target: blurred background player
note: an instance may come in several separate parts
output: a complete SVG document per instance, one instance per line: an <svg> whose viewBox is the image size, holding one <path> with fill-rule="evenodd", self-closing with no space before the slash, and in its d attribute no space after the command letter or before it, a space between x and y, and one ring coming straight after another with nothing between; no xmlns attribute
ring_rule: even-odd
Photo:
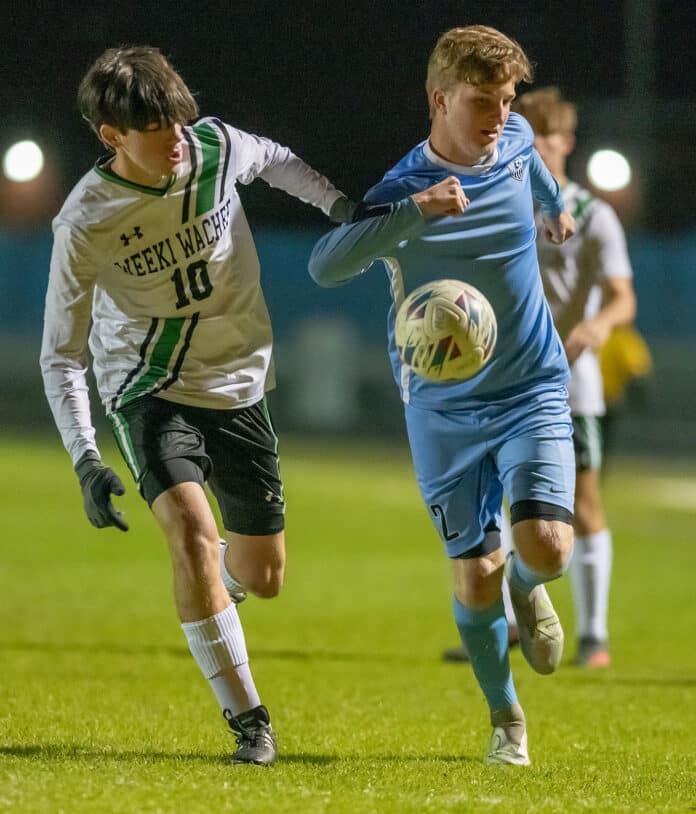
<svg viewBox="0 0 696 814"><path fill-rule="evenodd" d="M416 146L368 192L354 222L321 237L310 258L309 272L319 284L330 286L347 282L381 259L389 274L393 304L389 312L389 354L403 401L410 446L419 487L451 563L454 584L453 615L489 709L493 729L485 759L488 763L528 764L526 724L510 672L507 625L501 591L504 569L526 659L538 673L553 673L562 655L563 631L543 584L562 575L573 545L572 515L575 471L566 388L568 365L541 286L535 249L533 197L540 203L546 236L560 243L574 232L573 219L566 211L559 187L533 147L534 135L525 119L509 112L518 82L531 80L531 67L521 47L494 28L470 25L443 33L430 57L426 84L431 120L430 138ZM432 383L412 373L400 360L393 334L395 311L415 286L440 278L460 278L480 289L493 306L498 322L498 341L491 362L471 380ZM504 491L510 503L515 547L506 560L500 548L501 505Z"/></svg>
<svg viewBox="0 0 696 814"><path fill-rule="evenodd" d="M191 652L238 740L232 762L266 764L276 759L276 744L267 709L261 703L249 667L245 640L236 605L248 590L261 597L274 597L282 586L285 564L284 503L276 436L264 396L274 385L271 326L259 279L259 261L235 184L259 178L343 220L352 207L339 191L285 147L238 130L212 117L197 120L198 106L185 83L156 48L136 47L107 50L88 70L77 94L81 113L109 152L75 186L54 222L54 241L46 303L41 363L47 398L79 479L88 518L95 527L129 528L110 500L125 491L119 477L101 461L91 420L86 378L88 337L98 389L125 461L165 535L172 560L175 604ZM207 480L219 504L228 544L220 549L217 525L203 488Z"/></svg>
<svg viewBox="0 0 696 814"><path fill-rule="evenodd" d="M569 569L576 616L577 649L575 663L589 667L606 667L610 662L607 619L612 558L612 543L600 492L600 472L603 451L601 417L606 412L598 354L616 328L630 323L635 316L636 304L632 281L632 272L623 229L613 209L566 176L566 161L574 149L577 120L575 105L563 99L558 88L540 88L522 95L515 107L530 123L535 133L535 146L546 165L560 183L566 208L575 218L577 230L574 237L561 246L554 246L538 237L537 249L544 290L571 366L569 401L573 418L576 465L575 519L576 541ZM542 231L541 217L537 214L538 228Z"/></svg>

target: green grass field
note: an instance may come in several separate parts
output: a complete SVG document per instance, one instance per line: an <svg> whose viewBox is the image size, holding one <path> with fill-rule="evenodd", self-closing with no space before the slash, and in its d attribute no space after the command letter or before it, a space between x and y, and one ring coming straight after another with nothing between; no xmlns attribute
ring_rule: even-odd
<svg viewBox="0 0 696 814"><path fill-rule="evenodd" d="M696 648L694 644L696 469L677 464L613 463L608 474L606 494L615 540L615 577L612 610L613 666L606 672L582 672L566 664L551 678L534 675L516 650L512 656L516 684L528 717L531 768L486 767L481 760L489 733L485 706L468 667L441 663L440 652L457 641L450 611L448 566L419 498L406 454L392 449L287 444L284 449L289 563L285 591L273 602L251 598L241 607L255 678L277 728L282 758L273 768L227 766L224 757L234 746L210 692L190 658L173 610L165 544L131 483L122 501L132 531L93 530L82 514L77 485L64 452L54 443L16 441L0 447L3 564L0 570L0 811L76 814L80 812L304 812L643 812L696 810ZM564 579L550 588L572 641L572 615L568 583ZM125 468L111 449L107 456L126 480Z"/></svg>

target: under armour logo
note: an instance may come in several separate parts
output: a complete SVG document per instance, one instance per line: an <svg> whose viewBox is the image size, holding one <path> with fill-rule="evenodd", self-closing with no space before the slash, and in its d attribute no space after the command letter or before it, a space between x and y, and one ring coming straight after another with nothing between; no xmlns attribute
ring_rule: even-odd
<svg viewBox="0 0 696 814"><path fill-rule="evenodd" d="M522 157L517 157L514 161L507 165L508 169L515 180L522 181L523 179L524 163Z"/></svg>
<svg viewBox="0 0 696 814"><path fill-rule="evenodd" d="M121 241L122 239L124 247L128 247L131 239L136 238L141 239L143 236L140 226L135 226L132 233L127 236L124 232L120 236Z"/></svg>

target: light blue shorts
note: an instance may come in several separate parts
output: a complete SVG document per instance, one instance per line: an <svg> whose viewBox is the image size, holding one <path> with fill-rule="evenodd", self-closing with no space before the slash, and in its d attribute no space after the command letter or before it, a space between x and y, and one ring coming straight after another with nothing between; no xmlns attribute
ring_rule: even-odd
<svg viewBox="0 0 696 814"><path fill-rule="evenodd" d="M432 411L405 404L406 425L417 479L422 496L444 544L447 556L452 558L481 556L485 552L483 545L486 533L500 529L502 499L505 494L514 516L515 504L521 501L537 501L561 508L567 516L574 511L575 463L572 436L573 429L565 388L558 388L472 410Z"/></svg>

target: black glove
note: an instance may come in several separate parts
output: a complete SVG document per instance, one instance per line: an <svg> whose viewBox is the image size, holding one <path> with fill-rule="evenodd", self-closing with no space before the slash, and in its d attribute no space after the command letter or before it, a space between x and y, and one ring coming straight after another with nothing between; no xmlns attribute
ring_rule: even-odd
<svg viewBox="0 0 696 814"><path fill-rule="evenodd" d="M395 203L373 204L368 204L362 201L354 208L352 219L353 224L371 217L382 216L390 214L395 210Z"/></svg>
<svg viewBox="0 0 696 814"><path fill-rule="evenodd" d="M125 494L125 489L120 479L112 469L103 465L97 454L89 450L78 462L75 466L75 470L78 477L83 495L85 512L90 522L97 528L103 528L109 526L115 526L123 531L127 531L129 527L122 517L121 513L115 510L110 497L112 493L119 496Z"/></svg>
<svg viewBox="0 0 696 814"><path fill-rule="evenodd" d="M329 213L329 217L332 222L342 224L347 223L351 223L353 218L353 214L356 208L356 204L345 196L344 196L337 199L333 204Z"/></svg>

